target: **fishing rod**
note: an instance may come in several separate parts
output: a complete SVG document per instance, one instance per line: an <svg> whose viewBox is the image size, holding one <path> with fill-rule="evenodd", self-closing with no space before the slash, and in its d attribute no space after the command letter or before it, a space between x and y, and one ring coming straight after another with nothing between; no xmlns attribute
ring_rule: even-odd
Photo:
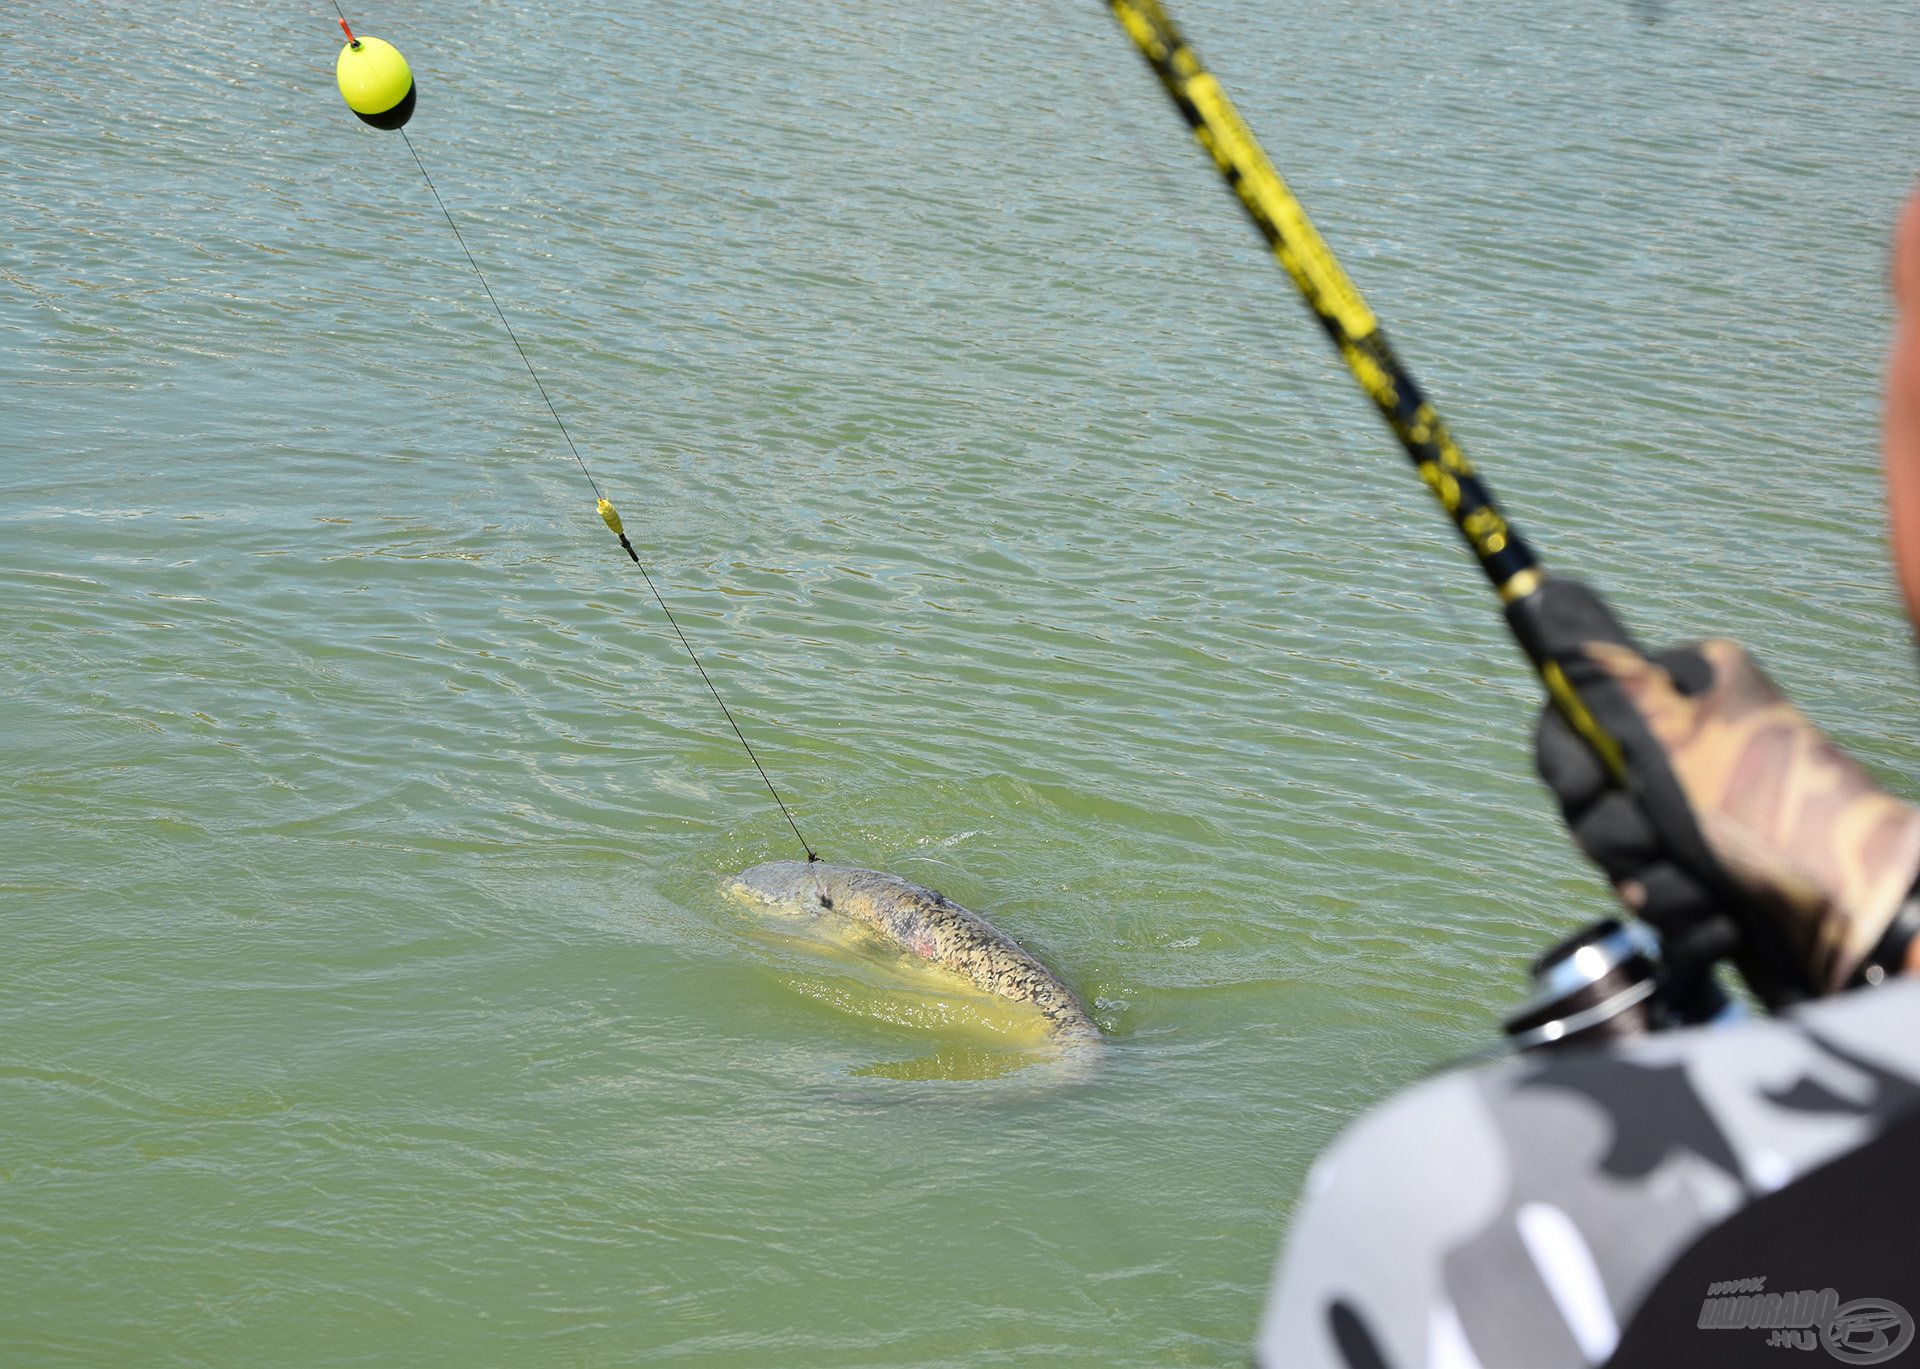
<svg viewBox="0 0 1920 1369"><path fill-rule="evenodd" d="M399 133L433 200L441 212L572 455L592 489L598 514L640 574L652 597L695 668L811 865L819 858L718 689L654 579L625 532L620 514L602 491L499 302L405 128L415 110L418 92L410 67L398 50L378 37L356 37L337 1L333 1L346 42L336 59L336 81L344 101L361 121L377 129Z"/></svg>
<svg viewBox="0 0 1920 1369"><path fill-rule="evenodd" d="M1110 9L1140 52L1357 380L1467 544L1500 600L1508 626L1536 670L1554 707L1623 790L1634 791L1621 743L1597 720L1555 656L1565 652L1565 631L1551 632L1545 617L1546 572L1532 548L1501 512L1491 492L1390 344L1376 318L1213 75L1208 72L1158 0L1109 0ZM1778 948L1741 945L1731 918L1717 910L1702 918L1682 944L1662 947L1643 926L1606 921L1553 948L1533 969L1540 993L1506 1024L1517 1044L1547 1044L1621 1021L1701 1020L1721 1012L1725 1001L1710 978L1712 963L1732 950L1779 960ZM1580 639L1640 648L1600 597L1580 586ZM1658 992L1668 1000L1664 1020L1646 1002Z"/></svg>
<svg viewBox="0 0 1920 1369"><path fill-rule="evenodd" d="M1111 0L1110 8L1146 60L1340 354L1470 548L1511 618L1543 589L1547 576L1533 550L1500 510L1491 493L1417 383L1397 357L1371 310L1212 74L1204 68L1158 0ZM1620 743L1606 732L1532 634L1518 634L1556 706L1622 785L1627 779Z"/></svg>

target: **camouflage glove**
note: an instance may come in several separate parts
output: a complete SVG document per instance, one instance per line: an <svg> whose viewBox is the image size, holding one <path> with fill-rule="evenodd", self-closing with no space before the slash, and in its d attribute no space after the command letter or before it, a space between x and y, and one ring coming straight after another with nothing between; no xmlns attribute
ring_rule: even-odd
<svg viewBox="0 0 1920 1369"><path fill-rule="evenodd" d="M1786 700L1738 644L1717 639L1649 659L1633 646L1595 595L1575 582L1549 582L1534 599L1525 624L1564 672L1601 727L1619 742L1632 793L1619 789L1592 750L1553 709L1544 714L1537 735L1537 762L1581 848L1611 877L1625 905L1657 927L1670 945L1708 957L1723 949L1711 943L1722 914L1738 933L1732 956L1755 992L1772 1005L1842 988L1880 943L1920 870L1920 811L1889 796Z"/></svg>

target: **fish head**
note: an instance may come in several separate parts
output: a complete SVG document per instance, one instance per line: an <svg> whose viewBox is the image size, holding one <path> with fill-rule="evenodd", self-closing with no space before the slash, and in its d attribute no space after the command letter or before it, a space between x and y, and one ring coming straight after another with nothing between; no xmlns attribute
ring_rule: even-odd
<svg viewBox="0 0 1920 1369"><path fill-rule="evenodd" d="M827 893L823 867L819 864L796 861L774 861L749 867L731 878L724 887L727 893L742 902L763 910L793 916L810 916L832 907Z"/></svg>

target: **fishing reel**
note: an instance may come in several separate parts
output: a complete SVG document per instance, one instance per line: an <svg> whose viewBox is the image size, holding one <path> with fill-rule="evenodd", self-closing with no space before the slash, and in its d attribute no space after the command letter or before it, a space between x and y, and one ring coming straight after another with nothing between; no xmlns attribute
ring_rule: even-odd
<svg viewBox="0 0 1920 1369"><path fill-rule="evenodd" d="M1658 934L1648 924L1608 918L1551 947L1531 967L1534 993L1501 1024L1512 1048L1519 1051L1605 1043L1679 1026L1726 1021L1742 1014L1715 979L1711 963L1680 967L1665 954Z"/></svg>

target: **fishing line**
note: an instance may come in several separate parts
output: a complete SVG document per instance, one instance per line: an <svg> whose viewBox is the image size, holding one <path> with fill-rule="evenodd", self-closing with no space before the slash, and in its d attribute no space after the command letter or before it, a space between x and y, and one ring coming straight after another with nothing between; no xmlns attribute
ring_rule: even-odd
<svg viewBox="0 0 1920 1369"><path fill-rule="evenodd" d="M1095 51L1095 41L1104 49L1104 39L1085 33L1086 49L1076 55L1083 58L1083 71L1104 101L1104 112L1138 156L1131 167L1143 171L1165 221L1189 249L1189 258L1224 298L1224 311L1251 333L1266 332L1267 316L1249 303L1245 262L1237 253L1230 256L1224 241L1216 241L1199 223L1191 180L1160 152L1161 140L1147 133L1139 112L1130 106L1135 96L1122 90L1103 51Z"/></svg>
<svg viewBox="0 0 1920 1369"><path fill-rule="evenodd" d="M400 134L433 199L436 203L572 454L595 494L598 513L642 576L649 591L802 848L810 865L819 859L705 667L649 571L625 533L618 512L603 493L486 278L411 139L401 125L410 114L413 89L410 72L395 53L399 76L404 78L404 95L396 95L391 104L373 113L378 117L398 106L400 123L390 125ZM333 1L352 53L361 51L364 41L355 38L338 1ZM349 104L366 122L375 122L350 99ZM380 40L364 40L371 45Z"/></svg>
<svg viewBox="0 0 1920 1369"><path fill-rule="evenodd" d="M594 491L597 502L602 500L600 488L591 473L506 316L452 216L404 128L398 130L433 198L441 211L508 335L571 451Z"/></svg>

